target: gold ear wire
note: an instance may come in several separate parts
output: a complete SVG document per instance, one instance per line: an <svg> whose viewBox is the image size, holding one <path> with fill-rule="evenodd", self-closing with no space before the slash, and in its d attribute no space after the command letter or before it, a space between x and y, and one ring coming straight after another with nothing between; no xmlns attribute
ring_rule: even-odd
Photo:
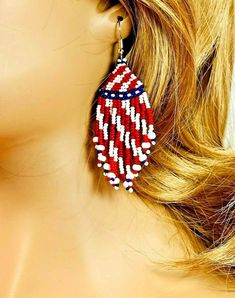
<svg viewBox="0 0 235 298"><path fill-rule="evenodd" d="M118 16L117 19L119 31L119 48L120 58L122 61L123 57L124 50L123 47L123 39L121 31L121 21L123 21L123 17L122 16Z"/></svg>

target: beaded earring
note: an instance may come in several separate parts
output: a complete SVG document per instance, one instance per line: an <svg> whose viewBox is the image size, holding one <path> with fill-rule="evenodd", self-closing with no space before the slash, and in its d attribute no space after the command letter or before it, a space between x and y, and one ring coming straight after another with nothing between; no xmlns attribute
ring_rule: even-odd
<svg viewBox="0 0 235 298"><path fill-rule="evenodd" d="M117 60L116 66L99 89L96 111L96 115L93 141L97 150L98 156L97 167L103 167L103 173L109 183L117 190L122 182L127 191L133 192L133 179L137 177L143 166L149 165L147 161L151 145L156 145L156 134L154 130L153 112L151 108L147 94L144 89L143 84L130 69L127 63L127 59L123 57L123 40L121 32L121 26L122 16L118 16L117 20L119 31L119 56Z"/></svg>

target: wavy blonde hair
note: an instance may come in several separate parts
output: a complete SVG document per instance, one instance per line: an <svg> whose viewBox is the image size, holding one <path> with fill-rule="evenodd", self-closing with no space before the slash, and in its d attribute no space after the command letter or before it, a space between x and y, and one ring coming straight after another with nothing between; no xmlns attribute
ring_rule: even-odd
<svg viewBox="0 0 235 298"><path fill-rule="evenodd" d="M174 261L171 266L182 266L191 270L206 270L215 275L225 277L233 283L235 279L235 152L231 149L224 149L223 140L228 111L228 105L231 89L232 68L234 56L234 0L228 0L120 0L132 21L134 38L129 52L127 56L129 64L136 75L140 77L146 87L154 112L155 126L157 133L157 144L151 153L148 167L144 167L141 173L136 179L134 189L138 196L151 207L162 204L181 232L188 237L196 253L188 259ZM106 7L119 1L112 1L102 0Z"/></svg>

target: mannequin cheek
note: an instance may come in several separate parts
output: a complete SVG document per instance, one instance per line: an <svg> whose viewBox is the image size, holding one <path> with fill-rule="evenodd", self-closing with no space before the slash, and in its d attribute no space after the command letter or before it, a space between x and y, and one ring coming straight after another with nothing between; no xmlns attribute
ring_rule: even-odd
<svg viewBox="0 0 235 298"><path fill-rule="evenodd" d="M1 51L0 57L3 55L0 60L2 64L2 71L0 75L0 138L7 137L17 138L23 136L29 136L36 133L47 132L50 130L54 130L72 123L76 125L82 125L88 116L92 100L101 81L108 70L112 50L110 47L106 50L101 46L91 44L84 46L76 44L55 50L48 51L34 41L34 46L27 48L24 46L28 44L25 40L23 43L24 47L18 46L17 50L9 47L7 52Z"/></svg>
<svg viewBox="0 0 235 298"><path fill-rule="evenodd" d="M79 84L87 80L86 76L88 73L79 70L79 54L76 50L77 66L75 63L72 53L57 51L59 52L45 52L42 47L35 45L34 49L29 50L18 47L17 51L10 48L6 52L1 51L2 58L0 59L1 63L0 86L0 137L16 137L25 134L31 134L43 130L55 129L59 126L66 125L66 122L75 120L80 117L79 111L82 106L82 100L87 100L88 94L82 90Z"/></svg>
<svg viewBox="0 0 235 298"><path fill-rule="evenodd" d="M95 38L87 24L82 23L83 27L76 26L76 31L71 30L74 26L67 28L64 22L59 29L55 31L54 27L49 31L27 31L15 32L11 30L11 36L0 30L0 40L4 33L5 39L4 43L0 42L0 138L5 137L16 137L34 134L43 131L53 130L73 122L79 125L88 114L91 101L101 81L108 70L112 56L112 47L110 43Z"/></svg>

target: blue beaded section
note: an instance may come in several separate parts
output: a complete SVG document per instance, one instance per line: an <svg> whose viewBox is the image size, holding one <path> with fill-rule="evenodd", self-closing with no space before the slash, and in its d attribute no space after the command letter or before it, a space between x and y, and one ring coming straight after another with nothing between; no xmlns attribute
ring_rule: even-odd
<svg viewBox="0 0 235 298"><path fill-rule="evenodd" d="M99 88L99 92L102 97L110 99L122 99L124 100L133 98L142 94L145 92L143 84L136 88L128 91L122 92L118 91L106 90L101 88L100 90Z"/></svg>

